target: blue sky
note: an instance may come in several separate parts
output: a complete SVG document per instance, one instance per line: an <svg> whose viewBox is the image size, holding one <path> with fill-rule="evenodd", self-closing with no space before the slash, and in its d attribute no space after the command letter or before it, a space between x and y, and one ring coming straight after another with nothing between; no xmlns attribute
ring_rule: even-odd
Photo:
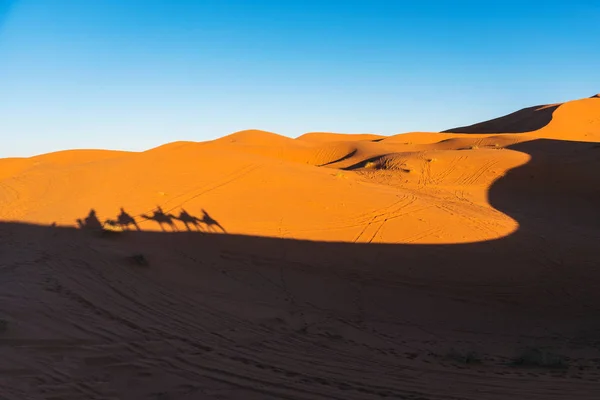
<svg viewBox="0 0 600 400"><path fill-rule="evenodd" d="M102 148L142 150L175 140L207 140L248 128L263 129L294 137L309 131L393 134L415 130L436 131L496 117L527 106L587 97L600 91L600 29L600 3L596 0L547 1L317 0L0 0L0 149L0 156L26 156L68 148Z"/></svg>

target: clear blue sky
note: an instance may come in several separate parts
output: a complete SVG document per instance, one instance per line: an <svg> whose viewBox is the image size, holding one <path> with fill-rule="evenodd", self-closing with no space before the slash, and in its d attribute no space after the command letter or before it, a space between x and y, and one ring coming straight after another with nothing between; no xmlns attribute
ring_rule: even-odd
<svg viewBox="0 0 600 400"><path fill-rule="evenodd" d="M0 156L25 156L67 148L109 148L141 150L175 140L207 140L248 128L263 129L294 137L308 131L363 132L390 134L416 130L436 131L492 118L527 106L591 96L600 91L600 0L543 1L311 0L0 0Z"/></svg>

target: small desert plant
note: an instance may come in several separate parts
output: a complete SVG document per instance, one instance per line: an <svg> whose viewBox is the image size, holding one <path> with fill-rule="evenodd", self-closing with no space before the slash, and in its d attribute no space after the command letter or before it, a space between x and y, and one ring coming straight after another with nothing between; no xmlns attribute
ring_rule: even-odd
<svg viewBox="0 0 600 400"><path fill-rule="evenodd" d="M470 351L466 352L459 351L452 349L446 356L447 359L464 364L481 364L482 360L479 354L474 351Z"/></svg>
<svg viewBox="0 0 600 400"><path fill-rule="evenodd" d="M141 266L148 266L149 264L147 260L143 254L139 253L131 256L130 259L133 264Z"/></svg>
<svg viewBox="0 0 600 400"><path fill-rule="evenodd" d="M377 167L377 163L373 161L370 161L365 164L364 168L369 169L376 169Z"/></svg>
<svg viewBox="0 0 600 400"><path fill-rule="evenodd" d="M123 232L123 229L121 225L116 221L109 219L107 220L106 220L102 227L104 233L118 233Z"/></svg>
<svg viewBox="0 0 600 400"><path fill-rule="evenodd" d="M548 368L563 369L568 367L568 362L567 357L548 352L538 348L527 348L520 355L513 359L512 364L513 366L534 367Z"/></svg>
<svg viewBox="0 0 600 400"><path fill-rule="evenodd" d="M123 233L123 231L121 230L117 230L116 228L105 226L103 226L98 232L99 236L104 238L108 238L117 237Z"/></svg>
<svg viewBox="0 0 600 400"><path fill-rule="evenodd" d="M400 171L406 173L410 173L411 169L407 166L405 162L397 159L391 158L385 158L381 159L377 165L377 169L383 170Z"/></svg>

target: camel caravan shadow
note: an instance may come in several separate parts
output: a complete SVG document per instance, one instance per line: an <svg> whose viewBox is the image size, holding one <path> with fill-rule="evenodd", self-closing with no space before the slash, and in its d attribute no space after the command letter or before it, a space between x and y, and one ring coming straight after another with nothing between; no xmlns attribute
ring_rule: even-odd
<svg viewBox="0 0 600 400"><path fill-rule="evenodd" d="M176 232L180 230L175 222L180 221L188 232L213 233L227 233L226 229L204 209L201 210L202 216L198 217L191 214L182 208L178 215L171 214L164 211L160 205L149 214L141 214L136 218L146 221L152 221L158 224L163 232ZM128 213L121 206L120 211L116 218L108 218L101 222L95 209L91 209L85 218L76 220L78 227L85 230L106 231L128 231L132 230L141 231L138 221L135 217Z"/></svg>

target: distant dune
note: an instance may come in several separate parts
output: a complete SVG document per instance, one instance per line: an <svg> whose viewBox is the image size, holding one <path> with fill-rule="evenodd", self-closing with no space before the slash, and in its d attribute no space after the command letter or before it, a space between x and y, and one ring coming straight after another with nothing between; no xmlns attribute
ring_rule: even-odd
<svg viewBox="0 0 600 400"><path fill-rule="evenodd" d="M564 104L557 104L537 106L526 108L507 115L502 117L479 123L468 126L453 128L442 132L445 133L477 133L484 134L507 133L520 133L531 132L546 128L553 122L555 111L564 106L570 108L569 112L564 115L561 122L565 121L569 123L579 120L584 116L597 114L600 107L596 102L591 102L588 100L598 98L599 94L590 98Z"/></svg>
<svg viewBox="0 0 600 400"><path fill-rule="evenodd" d="M72 150L30 157L0 160L0 282L0 343L5 351L0 361L2 396L12 399L201 399L377 399L381 398L442 399L593 399L600 379L598 338L600 301L600 100L599 96L565 103L527 108L493 120L442 132L414 132L390 136L312 132L293 139L270 132L249 129L209 142L175 142L142 152Z"/></svg>
<svg viewBox="0 0 600 400"><path fill-rule="evenodd" d="M544 105L531 107L520 110L502 117L483 122L468 126L450 129L442 132L455 133L484 133L488 134L501 133L521 133L534 131L542 128L549 124L552 119L552 115L559 105Z"/></svg>

